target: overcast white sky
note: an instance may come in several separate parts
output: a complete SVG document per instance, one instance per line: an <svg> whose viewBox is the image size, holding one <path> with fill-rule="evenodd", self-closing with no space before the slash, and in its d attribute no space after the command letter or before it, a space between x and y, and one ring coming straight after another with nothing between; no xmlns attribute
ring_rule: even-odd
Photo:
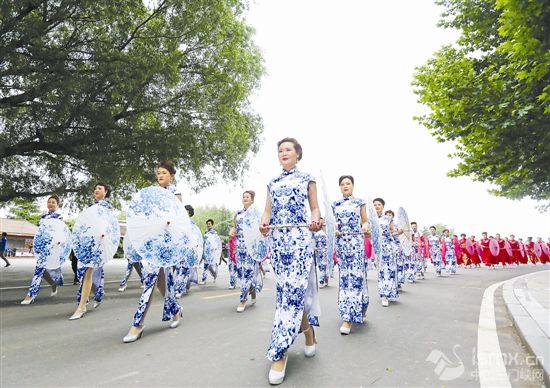
<svg viewBox="0 0 550 388"><path fill-rule="evenodd" d="M178 183L184 194L184 202L195 206L224 205L233 210L239 210L242 190L251 189L257 192L256 204L263 207L267 182L281 171L277 159L276 142L287 135L297 138L304 148L304 157L298 167L317 176L322 169L332 201L339 198L338 176L349 173L355 177L355 195L363 198L380 196L386 200L388 209L406 208L411 220L417 220L422 227L433 223L444 223L455 228L456 232L478 235L482 232L550 237L550 215L538 213L532 200L514 201L488 195L489 185L473 182L467 178L449 178L445 174L457 163L446 156L454 149L448 144L440 144L411 117L424 113L425 108L417 103L410 84L415 66L422 65L442 45L454 42L458 33L437 28L436 24L442 10L431 0L338 1L258 0L251 5L247 20L256 30L255 41L262 51L267 72L258 91L252 100L254 108L263 118L265 127L263 147L253 161L251 170L243 182L219 184L196 195L187 190L185 181Z"/></svg>

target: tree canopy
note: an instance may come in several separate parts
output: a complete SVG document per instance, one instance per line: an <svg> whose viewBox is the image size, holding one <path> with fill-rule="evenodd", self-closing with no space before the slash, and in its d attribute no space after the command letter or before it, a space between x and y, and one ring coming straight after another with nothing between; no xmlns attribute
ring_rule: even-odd
<svg viewBox="0 0 550 388"><path fill-rule="evenodd" d="M258 151L262 125L261 120L251 109L248 98L258 86L263 71L262 58L252 39L253 32L244 19L247 5L245 0L158 0L148 1L126 0L6 0L1 3L0 34L0 202L20 197L30 199L54 193L81 196L88 195L98 180L112 185L115 195L123 196L150 183L154 176L154 167L160 160L173 159L182 179L189 179L194 188L206 187L219 179L238 179L247 167L248 157Z"/></svg>
<svg viewBox="0 0 550 388"><path fill-rule="evenodd" d="M495 185L494 194L514 199L529 197L543 202L543 207L549 207L550 201L550 0L438 0L437 4L446 7L439 26L458 29L462 34L455 45L443 47L423 66L416 69L413 84L421 102L429 108L429 114L416 118L441 142L454 142L457 151L452 155L460 160L456 168L450 172L450 176L471 176L474 180L489 182Z"/></svg>

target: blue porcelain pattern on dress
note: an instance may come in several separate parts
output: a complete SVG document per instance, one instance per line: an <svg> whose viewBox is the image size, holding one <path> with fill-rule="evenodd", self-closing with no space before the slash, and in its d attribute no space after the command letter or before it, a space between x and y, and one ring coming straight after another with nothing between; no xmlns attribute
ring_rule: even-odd
<svg viewBox="0 0 550 388"><path fill-rule="evenodd" d="M317 283L313 256L314 248L314 243L311 231L304 227L292 227L271 230L271 258L276 280L276 308L269 347L267 353L267 358L273 361L281 359L299 334L302 316L305 309L310 324L318 326L318 317L320 310L317 292ZM308 208L308 194L309 184L315 180L311 175L300 172L296 168L283 172L269 183L268 189L272 212L270 221L270 225L296 225L309 223Z"/></svg>
<svg viewBox="0 0 550 388"><path fill-rule="evenodd" d="M236 213L235 218L237 238L236 241L236 270L238 283L240 290L240 302L244 302L247 300L249 291L253 289L259 292L263 287L263 280L260 274L258 282L259 263L250 255L247 245L245 241L243 229L247 221L251 223L251 217L246 217L247 209L243 208Z"/></svg>
<svg viewBox="0 0 550 388"><path fill-rule="evenodd" d="M328 242L327 234L322 230L314 233L313 235L315 243L315 259L319 273L319 284L323 285L327 283L330 275L329 267Z"/></svg>
<svg viewBox="0 0 550 388"><path fill-rule="evenodd" d="M332 207L338 227L338 233L336 239L337 256L340 262L339 269L340 275L338 301L339 314L343 321L355 323L363 323L369 302L364 255L364 241L361 232L361 207L366 205L362 199L351 197L345 197L333 203Z"/></svg>
<svg viewBox="0 0 550 388"><path fill-rule="evenodd" d="M395 249L395 242L391 233L392 219L388 216L384 215L379 218L379 225L381 229L381 256L378 260L379 269L378 274L378 285L380 297L394 299L398 297L397 266L397 253Z"/></svg>
<svg viewBox="0 0 550 388"><path fill-rule="evenodd" d="M428 237L431 258L432 258L435 270L437 274L441 274L442 260L440 241L440 237L436 235L431 235L431 233Z"/></svg>

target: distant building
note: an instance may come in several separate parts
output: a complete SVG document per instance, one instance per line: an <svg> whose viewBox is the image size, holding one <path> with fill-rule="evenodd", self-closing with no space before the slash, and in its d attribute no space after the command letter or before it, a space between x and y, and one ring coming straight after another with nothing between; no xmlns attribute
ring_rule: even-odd
<svg viewBox="0 0 550 388"><path fill-rule="evenodd" d="M25 220L20 220L0 218L0 233L7 232L7 250L12 251L15 247L17 256L18 255L30 254L32 247L33 239L38 229L37 226Z"/></svg>

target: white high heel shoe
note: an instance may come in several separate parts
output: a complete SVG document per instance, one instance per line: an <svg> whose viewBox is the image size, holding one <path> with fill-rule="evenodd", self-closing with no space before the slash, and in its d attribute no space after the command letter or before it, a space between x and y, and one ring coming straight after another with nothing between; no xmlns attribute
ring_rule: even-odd
<svg viewBox="0 0 550 388"><path fill-rule="evenodd" d="M29 305L33 303L34 303L34 298L32 299L25 299L19 303L22 305Z"/></svg>
<svg viewBox="0 0 550 388"><path fill-rule="evenodd" d="M270 369L268 377L269 383L272 385L277 385L281 384L284 380L285 376L288 357L288 355L285 355L285 359L284 366L282 371L276 371L272 369Z"/></svg>
<svg viewBox="0 0 550 388"><path fill-rule="evenodd" d="M169 327L172 328L177 328L179 326L181 319L182 321L183 310L181 307L180 309L176 316L179 315L179 319L174 321L174 319L172 322Z"/></svg>
<svg viewBox="0 0 550 388"><path fill-rule="evenodd" d="M349 327L347 327L343 325L340 328L340 333L343 335L349 335L351 331L351 326Z"/></svg>
<svg viewBox="0 0 550 388"><path fill-rule="evenodd" d="M246 307L246 301L245 303L238 306L236 310L239 313L241 313L245 311Z"/></svg>
<svg viewBox="0 0 550 388"><path fill-rule="evenodd" d="M82 310L82 311L77 310L69 319L70 320L77 320L81 318L86 314L86 310Z"/></svg>
<svg viewBox="0 0 550 388"><path fill-rule="evenodd" d="M52 297L57 295L58 293L58 287L55 285L53 286L52 287L51 295Z"/></svg>
<svg viewBox="0 0 550 388"><path fill-rule="evenodd" d="M125 343L129 343L134 342L140 339L143 335L144 327L142 327L140 331L136 334L132 335L128 334L124 337L123 338L123 342Z"/></svg>
<svg viewBox="0 0 550 388"><path fill-rule="evenodd" d="M313 327L310 325L307 329L303 331L304 334L310 330L314 331L313 332L313 345L308 345L306 344L304 348L304 353L306 357L311 357L315 356L316 352L316 346L317 342L315 337L315 333Z"/></svg>

